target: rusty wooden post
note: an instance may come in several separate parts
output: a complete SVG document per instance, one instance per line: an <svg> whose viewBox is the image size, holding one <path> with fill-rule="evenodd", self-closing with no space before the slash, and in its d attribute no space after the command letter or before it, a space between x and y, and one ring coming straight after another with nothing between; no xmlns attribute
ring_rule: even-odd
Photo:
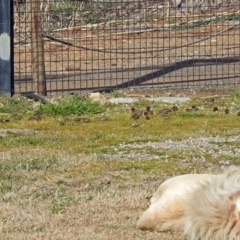
<svg viewBox="0 0 240 240"><path fill-rule="evenodd" d="M46 76L45 72L44 51L44 47L43 42L42 31L41 22L39 14L39 6L40 1L38 0L27 0L27 5L29 20L31 35L31 52L32 70L32 74L34 85L34 92L39 95L44 96L46 96L47 93L46 88Z"/></svg>

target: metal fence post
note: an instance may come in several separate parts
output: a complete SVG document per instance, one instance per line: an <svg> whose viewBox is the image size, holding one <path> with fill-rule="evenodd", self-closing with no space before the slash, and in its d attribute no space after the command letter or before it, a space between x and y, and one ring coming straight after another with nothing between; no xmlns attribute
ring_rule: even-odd
<svg viewBox="0 0 240 240"><path fill-rule="evenodd" d="M13 54L13 1L5 0L0 0L0 94L9 95L7 96L12 96L14 92L14 77Z"/></svg>

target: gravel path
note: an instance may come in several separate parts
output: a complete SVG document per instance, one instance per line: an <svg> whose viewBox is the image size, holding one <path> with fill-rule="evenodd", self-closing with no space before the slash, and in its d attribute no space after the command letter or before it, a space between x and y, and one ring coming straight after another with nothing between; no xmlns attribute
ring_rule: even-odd
<svg viewBox="0 0 240 240"><path fill-rule="evenodd" d="M218 159L226 158L226 160L220 160L219 163L223 165L228 165L232 163L227 159L240 157L240 150L239 146L240 142L240 137L236 136L224 137L216 136L214 137L206 137L190 138L180 141L175 141L171 140L155 142L138 143L130 144L120 144L119 146L111 147L104 147L107 149L116 151L116 153L110 153L100 154L100 156L110 160L126 159L141 160L149 160L160 159L167 160L173 154L179 153L179 161L183 163L190 157L192 162L197 161L201 161L205 162L205 157L206 155L210 156L214 159L220 158Z"/></svg>

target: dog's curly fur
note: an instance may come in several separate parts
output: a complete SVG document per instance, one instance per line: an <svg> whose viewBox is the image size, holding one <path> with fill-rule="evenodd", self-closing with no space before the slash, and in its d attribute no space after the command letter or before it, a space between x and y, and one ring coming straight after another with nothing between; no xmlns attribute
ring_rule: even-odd
<svg viewBox="0 0 240 240"><path fill-rule="evenodd" d="M186 202L188 195L187 193L191 191L198 186L198 183L206 179L210 180L214 175L208 174L185 174L187 175L182 175L171 178L162 183L157 190L153 195L150 201L150 205L148 209L143 213L137 223L137 228L144 230L157 231L182 230L183 228L184 213L186 208Z"/></svg>
<svg viewBox="0 0 240 240"><path fill-rule="evenodd" d="M207 174L191 174L178 176L170 179L161 184L151 199L149 207L141 216L137 223L137 228L144 230L162 231L173 230L181 230L193 240L240 240L240 168L231 168L219 175Z"/></svg>
<svg viewBox="0 0 240 240"><path fill-rule="evenodd" d="M240 240L240 169L230 169L230 170L210 180L205 180L199 184L197 188L193 189L186 201L186 205L184 225L184 232L193 240L199 239L210 240Z"/></svg>

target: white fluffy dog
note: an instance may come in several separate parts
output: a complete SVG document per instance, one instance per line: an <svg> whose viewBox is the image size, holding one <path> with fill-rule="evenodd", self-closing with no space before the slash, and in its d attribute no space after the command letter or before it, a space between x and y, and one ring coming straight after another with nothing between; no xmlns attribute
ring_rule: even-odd
<svg viewBox="0 0 240 240"><path fill-rule="evenodd" d="M137 223L137 228L144 230L160 231L175 230L182 230L193 240L240 240L240 169L232 168L220 175L206 174L188 174L175 177L163 182L151 198L149 207L141 216Z"/></svg>

